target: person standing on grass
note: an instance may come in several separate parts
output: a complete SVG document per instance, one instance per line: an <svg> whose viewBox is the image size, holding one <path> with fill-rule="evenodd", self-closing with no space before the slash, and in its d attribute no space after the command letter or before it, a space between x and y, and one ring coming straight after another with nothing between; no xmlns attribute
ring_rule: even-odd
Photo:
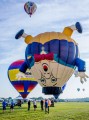
<svg viewBox="0 0 89 120"><path fill-rule="evenodd" d="M4 113L6 109L6 103L5 98L3 102L2 101L3 113Z"/></svg>
<svg viewBox="0 0 89 120"><path fill-rule="evenodd" d="M40 101L41 107L42 112L44 110L43 107L44 101L42 100Z"/></svg>
<svg viewBox="0 0 89 120"><path fill-rule="evenodd" d="M48 111L48 101L49 100L45 99L45 113L49 112Z"/></svg>
<svg viewBox="0 0 89 120"><path fill-rule="evenodd" d="M21 108L22 103L20 99L19 101L19 105Z"/></svg>
<svg viewBox="0 0 89 120"><path fill-rule="evenodd" d="M10 111L13 112L14 108L14 103L12 99L10 107Z"/></svg>
<svg viewBox="0 0 89 120"><path fill-rule="evenodd" d="M36 100L34 100L33 102L34 112L36 110L37 106Z"/></svg>
<svg viewBox="0 0 89 120"><path fill-rule="evenodd" d="M30 108L31 103L29 99L28 104L28 110L29 112Z"/></svg>
<svg viewBox="0 0 89 120"><path fill-rule="evenodd" d="M48 114L49 112L49 108L51 104L51 100L48 99Z"/></svg>

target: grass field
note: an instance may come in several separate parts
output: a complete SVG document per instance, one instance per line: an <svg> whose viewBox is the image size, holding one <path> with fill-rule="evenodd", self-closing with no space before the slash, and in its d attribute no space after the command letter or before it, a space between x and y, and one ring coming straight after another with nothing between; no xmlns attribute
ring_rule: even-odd
<svg viewBox="0 0 89 120"><path fill-rule="evenodd" d="M80 102L82 103L76 102L64 102L62 103L55 103L55 107L50 107L50 112L49 114L45 114L45 112L43 111L41 111L39 102L37 105L37 109L35 112L33 109L33 105L31 105L31 110L29 111L27 111L27 105L26 103L22 105L22 108L15 107L13 112L10 112L10 110L8 106L7 109L4 114L2 111L2 107L0 105L0 120L89 120L89 103L87 102L84 103Z"/></svg>

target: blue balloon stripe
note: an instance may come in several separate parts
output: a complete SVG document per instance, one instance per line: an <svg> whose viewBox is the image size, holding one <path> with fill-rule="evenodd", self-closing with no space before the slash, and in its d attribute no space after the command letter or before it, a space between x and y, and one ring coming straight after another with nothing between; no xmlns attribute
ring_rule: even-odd
<svg viewBox="0 0 89 120"><path fill-rule="evenodd" d="M67 63L73 65L73 63L75 59L75 46L73 42L69 42L68 45L69 49L68 47L68 56Z"/></svg>
<svg viewBox="0 0 89 120"><path fill-rule="evenodd" d="M26 84L31 85L29 84L34 85L35 85L39 82L33 81L25 81L19 80L21 81L9 81L12 83L14 84L12 85L19 84L17 85L22 84Z"/></svg>
<svg viewBox="0 0 89 120"><path fill-rule="evenodd" d="M76 51L75 60L78 56L78 45L75 46Z"/></svg>
<svg viewBox="0 0 89 120"><path fill-rule="evenodd" d="M20 65L16 66L10 66L8 70L18 69L22 66Z"/></svg>
<svg viewBox="0 0 89 120"><path fill-rule="evenodd" d="M47 42L43 45L44 47L44 49L46 53L49 53L50 51L50 46L49 42Z"/></svg>
<svg viewBox="0 0 89 120"><path fill-rule="evenodd" d="M57 54L59 55L60 51L59 52L60 47L59 43L60 41L56 39L50 41L50 47L49 45L50 52L54 52L52 53Z"/></svg>
<svg viewBox="0 0 89 120"><path fill-rule="evenodd" d="M68 41L66 40L61 40L60 43L60 50L59 48L60 52L60 56L59 56L62 61L66 62L66 61L68 57Z"/></svg>

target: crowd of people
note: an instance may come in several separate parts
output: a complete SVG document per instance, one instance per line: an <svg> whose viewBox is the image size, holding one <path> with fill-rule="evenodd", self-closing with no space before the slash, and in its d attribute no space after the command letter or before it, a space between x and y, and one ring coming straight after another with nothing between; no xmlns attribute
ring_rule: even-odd
<svg viewBox="0 0 89 120"><path fill-rule="evenodd" d="M44 111L46 112L44 113L49 113L49 108L51 104L51 100L47 99L43 100L40 101L41 110ZM34 111L35 111L37 107L37 103L35 99L33 102ZM28 104L28 112L30 110L31 102L29 99Z"/></svg>
<svg viewBox="0 0 89 120"><path fill-rule="evenodd" d="M43 100L40 101L41 110L44 111L46 112L44 113L49 113L49 108L51 104L51 100L47 99ZM7 104L5 100L2 102L2 104L3 114L5 112ZM12 99L10 106L10 111L13 112L14 110L14 106L15 106L13 101ZM34 99L33 104L34 111L36 111L37 107L37 101L35 100ZM30 99L29 101L28 99L28 111L30 111L31 103ZM21 101L20 103L20 108L21 106Z"/></svg>

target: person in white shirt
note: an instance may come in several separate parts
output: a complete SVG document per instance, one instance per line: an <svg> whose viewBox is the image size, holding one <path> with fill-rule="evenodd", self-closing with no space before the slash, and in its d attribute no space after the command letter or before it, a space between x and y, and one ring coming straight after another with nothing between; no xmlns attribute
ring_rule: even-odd
<svg viewBox="0 0 89 120"><path fill-rule="evenodd" d="M34 100L33 102L34 112L36 110L37 106L36 100Z"/></svg>

